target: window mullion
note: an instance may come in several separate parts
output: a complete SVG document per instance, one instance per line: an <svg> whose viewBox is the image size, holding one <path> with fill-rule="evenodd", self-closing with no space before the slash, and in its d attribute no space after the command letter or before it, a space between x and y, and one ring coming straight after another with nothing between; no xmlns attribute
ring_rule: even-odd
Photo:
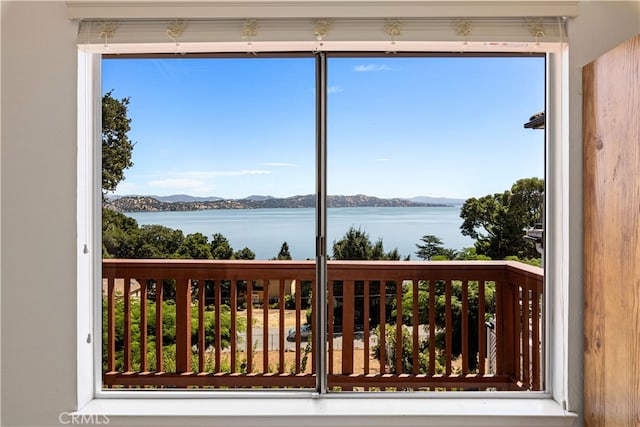
<svg viewBox="0 0 640 427"><path fill-rule="evenodd" d="M326 204L327 198L327 166L326 162L327 156L327 125L326 121L327 113L327 67L326 54L321 52L316 55L316 243L316 295L314 295L315 329L314 343L315 347L315 356L316 386L317 391L322 394L327 392L326 349L327 305L326 306L327 281L326 220L327 208Z"/></svg>

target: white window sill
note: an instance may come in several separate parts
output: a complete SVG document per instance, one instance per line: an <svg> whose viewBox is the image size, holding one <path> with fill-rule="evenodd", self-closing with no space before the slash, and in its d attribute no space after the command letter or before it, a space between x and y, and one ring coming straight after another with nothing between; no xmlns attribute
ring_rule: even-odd
<svg viewBox="0 0 640 427"><path fill-rule="evenodd" d="M577 418L576 414L565 411L553 399L511 399L455 398L413 399L391 398L342 398L302 399L272 398L161 399L118 398L114 399L94 399L75 413L81 416L96 415L106 415L113 424L142 425L168 425L249 426L294 426L299 427L328 426L481 426L572 426Z"/></svg>

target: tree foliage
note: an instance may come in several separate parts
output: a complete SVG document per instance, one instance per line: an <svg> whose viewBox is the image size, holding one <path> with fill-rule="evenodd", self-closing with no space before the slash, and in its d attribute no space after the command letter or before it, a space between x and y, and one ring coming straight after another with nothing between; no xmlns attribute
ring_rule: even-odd
<svg viewBox="0 0 640 427"><path fill-rule="evenodd" d="M247 247L245 247L242 249L234 252L233 255L232 259L243 260L251 260L255 259L255 254L252 250Z"/></svg>
<svg viewBox="0 0 640 427"><path fill-rule="evenodd" d="M165 300L162 303L162 332L163 354L163 369L168 372L175 371L176 314L176 307L173 300L166 298L169 293L165 292ZM215 310L213 306L208 308L205 312L204 322L205 334L205 349L213 346L218 338L223 349L229 347L231 342L231 318L229 306L222 304L220 308L220 335L216 334L215 319ZM124 298L118 294L115 305L115 344L116 370L122 370L124 366ZM140 323L140 307L141 301L137 298L131 298L131 344L133 369L137 371L140 367ZM155 353L156 331L156 316L147 316L147 363L150 370L155 370L156 366ZM103 329L103 370L107 369L107 308L106 297L103 297L102 313ZM194 304L192 308L191 341L193 348L194 354L198 352L198 308ZM246 329L246 322L244 318L236 318L236 333L243 333ZM147 313L156 313L156 303L152 300L146 300Z"/></svg>
<svg viewBox="0 0 640 427"><path fill-rule="evenodd" d="M136 220L111 210L102 208L102 242L103 258L134 258L137 252L137 236L139 228Z"/></svg>
<svg viewBox="0 0 640 427"><path fill-rule="evenodd" d="M212 259L211 247L206 236L201 233L193 233L186 236L181 246L176 250L176 254L179 258L194 259Z"/></svg>
<svg viewBox="0 0 640 427"><path fill-rule="evenodd" d="M140 227L137 236L137 249L136 256L142 258L162 258L169 254L175 253L184 243L185 238L181 230L177 230L167 227L159 225L144 225Z"/></svg>
<svg viewBox="0 0 640 427"><path fill-rule="evenodd" d="M421 238L422 244L416 244L417 249L416 254L420 259L427 260L431 260L435 255L440 255L443 247L442 246L443 243L441 239L433 235L425 235Z"/></svg>
<svg viewBox="0 0 640 427"><path fill-rule="evenodd" d="M230 244L227 238L220 233L216 233L212 235L211 247L212 259L231 259L233 256L233 249Z"/></svg>
<svg viewBox="0 0 640 427"><path fill-rule="evenodd" d="M241 259L248 260L255 259L255 253L247 247L234 251L226 237L219 233L213 234L211 242L203 233L193 233L185 236L182 231L159 225L147 225L139 226L135 220L124 215L103 207L102 224L103 258L142 259Z"/></svg>
<svg viewBox="0 0 640 427"><path fill-rule="evenodd" d="M389 324L385 324L385 365L388 373L403 374L413 374L413 353L414 353L412 333L407 326L403 325L400 340L400 346L396 345L398 340L395 325ZM426 375L429 371L429 344L428 340L420 340L418 344L418 372ZM376 343L372 348L374 357L379 360L381 355L380 347L381 339L381 329L378 325L373 333L377 338ZM435 361L434 373L438 374L443 374L445 372L442 354L439 354ZM397 372L396 360L398 347L401 347L401 371Z"/></svg>
<svg viewBox="0 0 640 427"><path fill-rule="evenodd" d="M287 241L283 242L280 250L278 254L276 259L279 260L291 260L292 258L289 249L289 248Z"/></svg>
<svg viewBox="0 0 640 427"><path fill-rule="evenodd" d="M485 260L491 260L491 258L485 255L478 254L475 247L467 247L459 251L456 256L455 260L476 260L480 261Z"/></svg>
<svg viewBox="0 0 640 427"><path fill-rule="evenodd" d="M452 260L457 258L458 254L456 250L444 248L442 240L436 236L432 235L424 235L421 239L422 244L415 244L418 249L415 253L419 258L425 260Z"/></svg>
<svg viewBox="0 0 640 427"><path fill-rule="evenodd" d="M451 281L452 345L452 357L458 357L462 352L462 326L463 322L462 307L463 283L459 281ZM467 325L469 354L473 355L478 353L479 321L478 317L479 299L479 287L484 284L470 281L467 285L468 311L468 321ZM446 324L446 283L442 281L435 281L434 285L436 336L436 345L442 354L445 348ZM425 325L429 324L430 283L426 281L420 281L418 287L418 295L419 315L418 324ZM402 299L402 315L404 324L413 324L413 294L407 286ZM487 283L485 287L485 302L484 311L487 318L491 317L495 312L495 283ZM469 361L469 369L474 370L477 366L477 360L472 357ZM391 315L395 315L395 308ZM483 323L488 319L482 319Z"/></svg>
<svg viewBox="0 0 640 427"><path fill-rule="evenodd" d="M130 98L115 99L112 95L112 91L108 91L102 98L102 188L103 194L114 191L119 183L124 179L124 170L133 166L132 157L132 153L134 144L129 140L128 133L130 129L131 120L128 116L128 106L130 102Z"/></svg>
<svg viewBox="0 0 640 427"><path fill-rule="evenodd" d="M509 256L516 256L521 259L538 258L539 256L533 244L524 240L525 229L533 227L542 220L544 182L536 177L518 180L508 191L485 196L478 199L472 197L464 202L460 215L464 223L460 226L462 234L476 239L475 248L478 254L488 256L493 259L503 259Z"/></svg>
<svg viewBox="0 0 640 427"><path fill-rule="evenodd" d="M375 244L371 242L368 234L360 228L350 227L341 240L333 242L333 259L340 260L399 260L400 256L396 248L385 254L382 239L378 239Z"/></svg>

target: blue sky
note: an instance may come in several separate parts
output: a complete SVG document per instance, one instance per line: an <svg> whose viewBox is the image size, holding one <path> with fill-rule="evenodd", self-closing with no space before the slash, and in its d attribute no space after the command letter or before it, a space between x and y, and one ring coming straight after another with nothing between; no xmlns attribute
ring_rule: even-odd
<svg viewBox="0 0 640 427"><path fill-rule="evenodd" d="M533 114L544 109L544 59L539 57L501 58L330 58L328 64L328 194L364 194L386 198L422 196L469 198L506 190L519 178L544 176L544 131L524 129L523 124ZM125 172L126 178L119 186L115 194L184 194L238 198L256 194L284 197L315 192L315 67L313 58L173 59L104 59L103 64L103 92L113 90L114 97L130 97L131 139L135 144L133 155L134 166Z"/></svg>

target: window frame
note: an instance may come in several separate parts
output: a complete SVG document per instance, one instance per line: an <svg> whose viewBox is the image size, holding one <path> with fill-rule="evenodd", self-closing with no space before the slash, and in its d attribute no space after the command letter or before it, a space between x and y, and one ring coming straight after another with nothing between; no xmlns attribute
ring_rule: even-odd
<svg viewBox="0 0 640 427"><path fill-rule="evenodd" d="M87 284L101 281L98 255L101 251L101 239L99 191L100 175L100 151L92 141L100 141L100 61L103 54L78 51L78 245L81 250L78 257L78 414L183 416L187 415L216 416L211 419L223 426L228 416L239 422L253 422L260 417L290 415L284 425L293 425L296 418L312 415L317 425L334 424L336 419L352 424L355 415L358 424L386 425L392 417L397 423L397 416L410 414L400 425L410 425L417 421L431 423L447 416L447 424L459 417L467 426L472 421L495 420L496 425L511 425L514 420L530 419L537 425L571 425L574 415L566 412L564 403L567 387L565 307L568 282L565 260L568 252L565 236L568 232L566 213L568 208L566 171L568 167L566 154L568 139L563 122L568 117L564 94L567 90L566 46L557 52L547 53L547 81L546 180L548 189L546 197L546 239L547 256L545 276L545 298L547 322L545 329L545 373L547 388L545 392L509 394L476 392L374 396L346 394L329 394L318 400L316 392L252 392L244 396L236 392L227 394L180 391L159 394L152 392L121 393L112 391L105 393L100 390L101 366L101 322L97 321L96 308L100 306L100 293ZM258 407L254 415L244 415L247 397ZM208 399L206 405L194 405L187 398ZM326 167L326 156L318 155L318 167ZM295 405L298 412L293 416L286 404ZM412 402L415 398L422 400L417 410ZM551 286L559 282L563 286Z"/></svg>

